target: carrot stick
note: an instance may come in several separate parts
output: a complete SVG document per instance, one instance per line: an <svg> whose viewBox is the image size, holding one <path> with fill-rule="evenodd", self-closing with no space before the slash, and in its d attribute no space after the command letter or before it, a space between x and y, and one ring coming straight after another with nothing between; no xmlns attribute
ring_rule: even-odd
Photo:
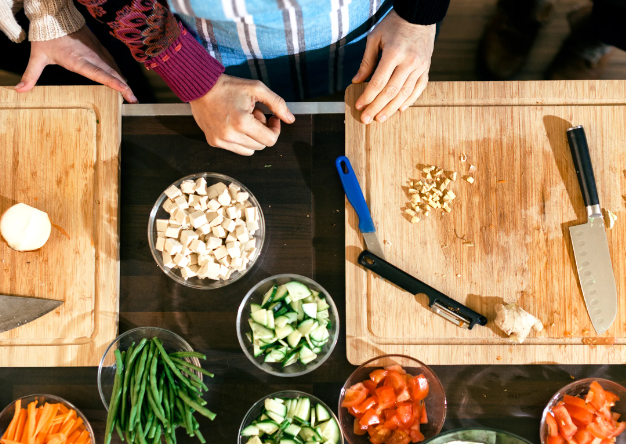
<svg viewBox="0 0 626 444"><path fill-rule="evenodd" d="M82 432L77 430L68 436L66 443L67 444L74 444Z"/></svg>
<svg viewBox="0 0 626 444"><path fill-rule="evenodd" d="M61 426L61 424L59 423L57 424L51 424L51 427L48 433L49 434L55 434L59 433Z"/></svg>
<svg viewBox="0 0 626 444"><path fill-rule="evenodd" d="M37 417L36 400L28 405L28 425L27 430L25 430L25 438L21 441L25 443L34 444L34 440L36 424Z"/></svg>
<svg viewBox="0 0 626 444"><path fill-rule="evenodd" d="M70 434L70 431L73 427L76 421L76 419L73 419L68 422L64 424L61 430L61 433L68 435Z"/></svg>
<svg viewBox="0 0 626 444"><path fill-rule="evenodd" d="M83 422L82 418L77 418L76 421L72 427L68 432L68 435L70 435L80 427L83 423Z"/></svg>
<svg viewBox="0 0 626 444"><path fill-rule="evenodd" d="M89 436L89 432L86 430L84 430L81 434L79 438L77 439L76 444L84 444Z"/></svg>
<svg viewBox="0 0 626 444"><path fill-rule="evenodd" d="M15 433L14 437L14 441L20 442L24 431L27 418L27 410L25 409L20 409L20 414L18 418L18 422Z"/></svg>
<svg viewBox="0 0 626 444"><path fill-rule="evenodd" d="M43 411L41 415L38 419L38 421L34 435L38 435L41 430L45 430L44 431L48 430L43 428L47 424L48 420L51 416L52 412L52 408L53 408L51 404L46 403L44 406ZM57 404L57 408L58 410L58 406Z"/></svg>
<svg viewBox="0 0 626 444"><path fill-rule="evenodd" d="M19 415L21 411L21 399L16 400L14 415L4 436L2 437L5 438L5 437L9 440L14 440L15 432L17 425Z"/></svg>
<svg viewBox="0 0 626 444"><path fill-rule="evenodd" d="M4 438L3 437L0 441L3 444L19 444L18 442Z"/></svg>
<svg viewBox="0 0 626 444"><path fill-rule="evenodd" d="M59 410L64 414L68 413L70 409L67 407L61 404L59 406Z"/></svg>
<svg viewBox="0 0 626 444"><path fill-rule="evenodd" d="M67 415L64 421L63 422L62 429L64 425L71 420L75 420L77 416L75 411L72 409L67 412Z"/></svg>

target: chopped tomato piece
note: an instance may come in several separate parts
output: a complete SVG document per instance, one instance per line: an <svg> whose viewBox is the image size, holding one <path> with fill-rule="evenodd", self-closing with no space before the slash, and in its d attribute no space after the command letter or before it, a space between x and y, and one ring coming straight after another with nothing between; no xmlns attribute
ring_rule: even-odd
<svg viewBox="0 0 626 444"><path fill-rule="evenodd" d="M548 432L550 436L555 437L559 434L558 427L556 420L553 415L549 412L546 416L545 420L548 427Z"/></svg>
<svg viewBox="0 0 626 444"><path fill-rule="evenodd" d="M370 380L376 384L377 386L387 375L387 370L379 369L378 369L369 374Z"/></svg>
<svg viewBox="0 0 626 444"><path fill-rule="evenodd" d="M411 399L411 396L408 388L406 387L404 387L397 396L397 402L403 402L407 401Z"/></svg>
<svg viewBox="0 0 626 444"><path fill-rule="evenodd" d="M611 438L619 436L622 433L626 430L626 422L621 422L619 423L618 423L616 428L615 429L611 434L609 437Z"/></svg>
<svg viewBox="0 0 626 444"><path fill-rule="evenodd" d="M382 426L375 427L371 427L368 431L370 437L370 441L374 444L382 444L391 436L392 432Z"/></svg>
<svg viewBox="0 0 626 444"><path fill-rule="evenodd" d="M603 439L607 439L608 437L604 431L596 422L593 422L587 426L586 430L593 434L595 438Z"/></svg>
<svg viewBox="0 0 626 444"><path fill-rule="evenodd" d="M612 414L612 420L614 421L618 421L621 416L621 414L614 412Z"/></svg>
<svg viewBox="0 0 626 444"><path fill-rule="evenodd" d="M404 388L406 387L406 381L401 374L393 370L390 370L385 378L384 386L392 386L394 390L398 393Z"/></svg>
<svg viewBox="0 0 626 444"><path fill-rule="evenodd" d="M368 427L374 425L380 424L381 420L379 416L377 414L373 409L370 409L365 412L363 416L359 421L361 426L366 426Z"/></svg>
<svg viewBox="0 0 626 444"><path fill-rule="evenodd" d="M394 415L386 420L382 426L390 430L396 430L401 424L399 419L397 415L395 415L395 411L394 410Z"/></svg>
<svg viewBox="0 0 626 444"><path fill-rule="evenodd" d="M349 407L348 410L352 416L353 416L360 419L363 415L363 414L358 412L353 408L355 407Z"/></svg>
<svg viewBox="0 0 626 444"><path fill-rule="evenodd" d="M429 392L429 387L428 382L424 375L417 375L409 380L409 385L411 388L414 401L420 401L426 398Z"/></svg>
<svg viewBox="0 0 626 444"><path fill-rule="evenodd" d="M590 385L590 391L593 391L594 394L591 403L597 410L600 410L603 406L606 400L606 395L604 390L597 381L593 381Z"/></svg>
<svg viewBox="0 0 626 444"><path fill-rule="evenodd" d="M398 405L397 410L397 416L400 422L405 426L410 426L414 421L413 410L413 406L409 403L403 403Z"/></svg>
<svg viewBox="0 0 626 444"><path fill-rule="evenodd" d="M568 395L565 395L563 400L565 404L575 405L576 406L585 409L594 414L596 413L596 409L590 404L586 402L585 401L584 399Z"/></svg>
<svg viewBox="0 0 626 444"><path fill-rule="evenodd" d="M376 389L377 385L376 383L370 380L368 380L363 382L364 387L368 390L370 394L374 394Z"/></svg>
<svg viewBox="0 0 626 444"><path fill-rule="evenodd" d="M426 439L419 429L416 430L410 430L409 434L411 439L411 442L414 443L420 442Z"/></svg>
<svg viewBox="0 0 626 444"><path fill-rule="evenodd" d="M393 432L391 436L386 442L386 444L407 444L411 442L411 439L409 434L405 431L398 429Z"/></svg>
<svg viewBox="0 0 626 444"><path fill-rule="evenodd" d="M616 402L620 400L620 399L617 395L610 391L606 391L606 389L604 393L605 393L606 401L608 402L613 406Z"/></svg>
<svg viewBox="0 0 626 444"><path fill-rule="evenodd" d="M368 392L366 388L360 383L359 383L346 390L345 396L342 402L342 407L353 407L359 404L364 401L366 397Z"/></svg>
<svg viewBox="0 0 626 444"><path fill-rule="evenodd" d="M401 375L405 375L406 373L406 372L402 366L398 365L392 365L384 368L386 370L390 370L395 371L401 374Z"/></svg>
<svg viewBox="0 0 626 444"><path fill-rule="evenodd" d="M556 435L558 436L549 436L547 440L547 444L566 444L566 440L560 435Z"/></svg>
<svg viewBox="0 0 626 444"><path fill-rule="evenodd" d="M595 438L592 434L592 433L585 429L582 429L577 431L573 438L576 443L579 444L590 444Z"/></svg>
<svg viewBox="0 0 626 444"><path fill-rule="evenodd" d="M564 406L570 415L571 419L575 419L586 426L593 421L594 417L593 413L583 408L578 407L572 404L564 404Z"/></svg>
<svg viewBox="0 0 626 444"><path fill-rule="evenodd" d="M426 410L426 406L423 402L422 404L421 413L420 423L422 424L426 424L428 423L428 419Z"/></svg>
<svg viewBox="0 0 626 444"><path fill-rule="evenodd" d="M353 430L355 435L365 435L367 432L367 428L363 429L360 424L359 418L355 418L354 421L354 426Z"/></svg>
<svg viewBox="0 0 626 444"><path fill-rule="evenodd" d="M365 413L367 410L372 409L378 404L376 396L372 396L368 398L367 398L361 403L353 408L354 411L358 413Z"/></svg>
<svg viewBox="0 0 626 444"><path fill-rule="evenodd" d="M396 395L394 390L392 387L384 386L376 389L376 395L378 399L379 408L383 410L388 409L394 407L397 401Z"/></svg>
<svg viewBox="0 0 626 444"><path fill-rule="evenodd" d="M566 408L562 405L556 405L552 410L558 425L561 435L567 440L571 439L576 432L577 428L574 424Z"/></svg>

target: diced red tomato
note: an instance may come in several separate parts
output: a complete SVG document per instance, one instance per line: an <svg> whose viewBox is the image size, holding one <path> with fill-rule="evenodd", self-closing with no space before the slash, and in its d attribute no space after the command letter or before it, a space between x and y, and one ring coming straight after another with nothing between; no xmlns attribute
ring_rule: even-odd
<svg viewBox="0 0 626 444"><path fill-rule="evenodd" d="M353 416L360 419L363 415L363 414L356 411L355 411L354 407L349 407L348 410L352 416Z"/></svg>
<svg viewBox="0 0 626 444"><path fill-rule="evenodd" d="M593 392L593 399L589 402L599 411L603 406L606 400L606 395L604 390L597 381L593 381L590 386L590 392Z"/></svg>
<svg viewBox="0 0 626 444"><path fill-rule="evenodd" d="M387 370L379 369L378 369L369 374L370 380L374 382L374 383L378 385L387 375Z"/></svg>
<svg viewBox="0 0 626 444"><path fill-rule="evenodd" d="M428 382L424 375L417 375L409 380L409 387L411 387L413 397L415 401L420 401L426 398L429 392L429 387Z"/></svg>
<svg viewBox="0 0 626 444"><path fill-rule="evenodd" d="M426 406L424 403L422 406L420 422L422 424L426 424L428 423L428 419L427 415Z"/></svg>
<svg viewBox="0 0 626 444"><path fill-rule="evenodd" d="M616 402L620 400L620 399L617 395L610 391L606 391L605 389L605 393L606 401L608 402L613 406Z"/></svg>
<svg viewBox="0 0 626 444"><path fill-rule="evenodd" d="M408 388L406 387L405 387L398 393L397 398L397 402L403 402L407 401L411 399L411 395Z"/></svg>
<svg viewBox="0 0 626 444"><path fill-rule="evenodd" d="M594 414L587 410L583 408L578 407L572 404L564 404L564 406L568 412L572 420L576 420L585 426L592 422L594 418Z"/></svg>
<svg viewBox="0 0 626 444"><path fill-rule="evenodd" d="M621 416L621 414L614 412L612 414L612 420L614 421L618 421Z"/></svg>
<svg viewBox="0 0 626 444"><path fill-rule="evenodd" d="M573 439L578 444L589 444L595 439L593 435L588 430L584 429L580 430L578 430L574 436Z"/></svg>
<svg viewBox="0 0 626 444"><path fill-rule="evenodd" d="M370 380L367 380L363 382L364 387L368 390L370 394L374 394L377 387L377 384L374 382Z"/></svg>
<svg viewBox="0 0 626 444"><path fill-rule="evenodd" d="M558 405L553 407L552 411L555 417L561 435L567 440L571 439L576 432L577 428L574 424L566 408L562 405Z"/></svg>
<svg viewBox="0 0 626 444"><path fill-rule="evenodd" d="M383 368L386 370L390 370L395 371L402 375L405 375L406 373L406 372L402 366L398 365L393 365Z"/></svg>
<svg viewBox="0 0 626 444"><path fill-rule="evenodd" d="M386 444L407 444L411 442L411 439L409 434L405 431L398 429L393 432L391 436L386 442Z"/></svg>
<svg viewBox="0 0 626 444"><path fill-rule="evenodd" d="M587 426L586 430L587 430L591 433L592 433L595 438L603 439L607 439L608 437L606 433L604 431L596 422L593 422Z"/></svg>
<svg viewBox="0 0 626 444"><path fill-rule="evenodd" d="M363 384L359 383L346 390L345 396L342 402L342 407L353 407L359 404L364 401L368 393L368 391Z"/></svg>
<svg viewBox="0 0 626 444"><path fill-rule="evenodd" d="M401 424L399 419L397 415L393 414L395 415L387 419L383 425L383 427L384 427L390 430L396 430Z"/></svg>
<svg viewBox="0 0 626 444"><path fill-rule="evenodd" d="M549 436L547 440L547 444L566 444L567 441L560 435L556 435L558 436Z"/></svg>
<svg viewBox="0 0 626 444"><path fill-rule="evenodd" d="M370 427L370 426L380 424L381 420L379 416L374 409L369 409L364 413L362 418L359 421L361 426L365 426Z"/></svg>
<svg viewBox="0 0 626 444"><path fill-rule="evenodd" d="M618 423L616 428L615 429L611 434L609 437L610 438L616 437L618 436L626 430L626 422L621 422L619 423Z"/></svg>
<svg viewBox="0 0 626 444"><path fill-rule="evenodd" d="M385 378L384 386L392 386L394 390L398 393L404 388L406 388L406 381L401 374L394 370L390 370Z"/></svg>
<svg viewBox="0 0 626 444"><path fill-rule="evenodd" d="M566 404L574 405L576 406L585 409L594 414L596 413L596 409L590 404L586 402L585 401L584 399L568 395L565 395L563 400L565 405Z"/></svg>
<svg viewBox="0 0 626 444"><path fill-rule="evenodd" d="M354 421L354 428L353 430L355 435L365 435L367 432L367 428L363 429L360 424L359 418L355 418Z"/></svg>
<svg viewBox="0 0 626 444"><path fill-rule="evenodd" d="M396 395L394 390L392 387L384 386L376 389L375 393L378 399L379 408L383 410L388 409L394 407L397 401Z"/></svg>
<svg viewBox="0 0 626 444"><path fill-rule="evenodd" d="M375 395L370 397L366 398L363 402L353 408L354 411L358 413L364 413L368 410L373 408L378 405L377 399Z"/></svg>
<svg viewBox="0 0 626 444"><path fill-rule="evenodd" d="M391 436L392 432L382 426L375 427L371 427L368 431L372 444L381 444L385 443L387 439Z"/></svg>
<svg viewBox="0 0 626 444"><path fill-rule="evenodd" d="M548 413L545 418L547 426L548 426L548 432L550 436L555 437L559 435L559 432L557 423L554 417L551 413Z"/></svg>
<svg viewBox="0 0 626 444"><path fill-rule="evenodd" d="M398 405L396 414L401 424L406 427L410 426L414 421L413 408L412 404L408 403L402 403Z"/></svg>
<svg viewBox="0 0 626 444"><path fill-rule="evenodd" d="M414 431L413 429L409 431L410 438L412 443L416 443L425 440L424 436L419 429L415 430Z"/></svg>

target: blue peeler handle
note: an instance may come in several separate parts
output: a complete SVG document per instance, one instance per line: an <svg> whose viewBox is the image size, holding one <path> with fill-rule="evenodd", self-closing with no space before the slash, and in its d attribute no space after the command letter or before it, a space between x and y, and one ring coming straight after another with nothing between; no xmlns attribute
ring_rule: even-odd
<svg viewBox="0 0 626 444"><path fill-rule="evenodd" d="M372 233L376 231L371 215L363 194L357 178L355 174L348 158L344 156L337 157L335 162L346 196L356 212L359 219L359 230L363 233Z"/></svg>

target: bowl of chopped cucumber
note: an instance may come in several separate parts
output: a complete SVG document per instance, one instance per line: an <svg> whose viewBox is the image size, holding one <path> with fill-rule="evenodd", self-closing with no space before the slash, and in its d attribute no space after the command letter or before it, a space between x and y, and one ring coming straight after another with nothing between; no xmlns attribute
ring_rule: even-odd
<svg viewBox="0 0 626 444"><path fill-rule="evenodd" d="M303 392L292 390L287 390L274 393L261 399L253 405L244 418L239 431L238 444L262 444L268 442L286 444L319 443L332 444L344 444L344 439L337 418L330 408L318 398Z"/></svg>
<svg viewBox="0 0 626 444"><path fill-rule="evenodd" d="M240 344L247 357L258 367L266 372L276 376L293 377L308 373L319 367L331 354L337 342L339 334L339 316L334 302L326 290L313 280L303 276L292 274L282 274L267 278L255 285L247 294L240 305L237 317L237 333Z"/></svg>

